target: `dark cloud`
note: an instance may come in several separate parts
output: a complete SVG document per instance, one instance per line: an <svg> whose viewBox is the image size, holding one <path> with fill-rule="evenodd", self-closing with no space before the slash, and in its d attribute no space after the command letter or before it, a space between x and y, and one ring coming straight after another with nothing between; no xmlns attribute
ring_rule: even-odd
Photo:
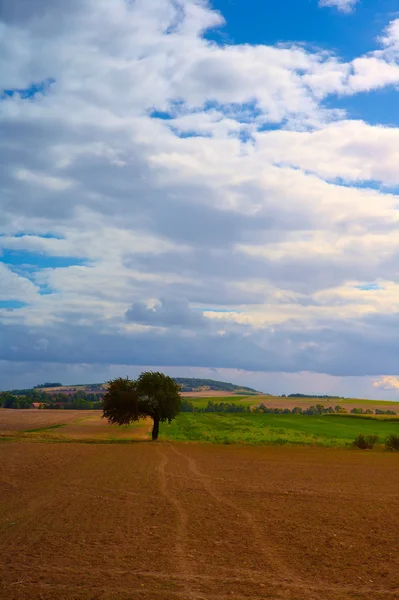
<svg viewBox="0 0 399 600"><path fill-rule="evenodd" d="M195 311L191 309L188 302L183 298L161 298L159 303L150 309L145 303L141 302L134 303L126 313L127 320L137 324L160 327L177 327L193 329L206 327L207 323L201 312Z"/></svg>
<svg viewBox="0 0 399 600"><path fill-rule="evenodd" d="M179 316L174 309L166 310L162 322L169 320L169 329L150 328L144 331L138 331L124 334L105 329L99 325L95 328L69 324L27 328L15 325L2 325L0 329L0 360L13 361L89 364L113 364L183 366L244 369L249 371L292 372L308 371L339 376L371 376L389 374L397 371L397 357L399 350L399 342L395 333L399 325L399 316L393 316L389 319L370 318L354 320L349 327L344 321L329 322L318 327L306 327L300 323L292 321L271 329L254 330L245 326L219 321L212 327L188 331L177 326ZM150 317L141 306L134 309L136 317L149 321ZM222 328L226 329L224 336L217 332Z"/></svg>
<svg viewBox="0 0 399 600"><path fill-rule="evenodd" d="M77 0L68 0L68 3L61 0L12 0L11 2L7 0L0 0L0 21L16 25L24 24L30 21L43 19L46 15L50 13L58 16L64 18L69 16L81 5L81 1Z"/></svg>

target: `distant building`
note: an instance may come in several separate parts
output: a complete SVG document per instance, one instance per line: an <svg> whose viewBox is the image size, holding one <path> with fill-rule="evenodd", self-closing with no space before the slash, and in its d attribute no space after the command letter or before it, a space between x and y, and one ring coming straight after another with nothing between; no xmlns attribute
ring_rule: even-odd
<svg viewBox="0 0 399 600"><path fill-rule="evenodd" d="M33 402L31 406L31 407L35 409L39 409L41 407L41 403L37 402Z"/></svg>

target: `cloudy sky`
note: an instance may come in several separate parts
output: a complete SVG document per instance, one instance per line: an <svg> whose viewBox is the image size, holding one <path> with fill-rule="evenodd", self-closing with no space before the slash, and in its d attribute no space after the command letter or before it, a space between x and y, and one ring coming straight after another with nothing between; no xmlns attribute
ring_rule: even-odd
<svg viewBox="0 0 399 600"><path fill-rule="evenodd" d="M23 387L51 379L69 383L102 381L118 375L134 375L144 367L158 367L173 375L212 377L250 385L271 393L303 392L390 398L399 397L398 275L399 267L399 17L396 0L213 0L37 0L0 0L0 388Z"/></svg>

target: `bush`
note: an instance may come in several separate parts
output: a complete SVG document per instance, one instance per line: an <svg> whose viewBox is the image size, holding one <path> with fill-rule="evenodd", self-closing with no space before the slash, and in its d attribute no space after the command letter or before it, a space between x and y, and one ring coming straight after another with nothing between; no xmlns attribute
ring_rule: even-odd
<svg viewBox="0 0 399 600"><path fill-rule="evenodd" d="M385 443L385 447L387 450L394 451L399 451L399 435L395 434L390 434L386 439Z"/></svg>
<svg viewBox="0 0 399 600"><path fill-rule="evenodd" d="M353 443L355 447L362 449L372 449L377 442L379 441L379 437L376 435L372 435L366 436L363 434L359 434L355 439Z"/></svg>

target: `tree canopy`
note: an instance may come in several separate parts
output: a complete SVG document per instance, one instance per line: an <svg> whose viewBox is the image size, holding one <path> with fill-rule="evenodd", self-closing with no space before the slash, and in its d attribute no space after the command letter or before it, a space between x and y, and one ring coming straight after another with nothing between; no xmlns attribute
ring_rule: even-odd
<svg viewBox="0 0 399 600"><path fill-rule="evenodd" d="M108 382L108 389L103 400L103 417L113 424L124 425L138 420L144 417L149 417L153 419L152 440L158 439L160 422L171 421L180 413L182 404L179 385L170 377L161 372L142 372L136 381L128 378L118 378Z"/></svg>

